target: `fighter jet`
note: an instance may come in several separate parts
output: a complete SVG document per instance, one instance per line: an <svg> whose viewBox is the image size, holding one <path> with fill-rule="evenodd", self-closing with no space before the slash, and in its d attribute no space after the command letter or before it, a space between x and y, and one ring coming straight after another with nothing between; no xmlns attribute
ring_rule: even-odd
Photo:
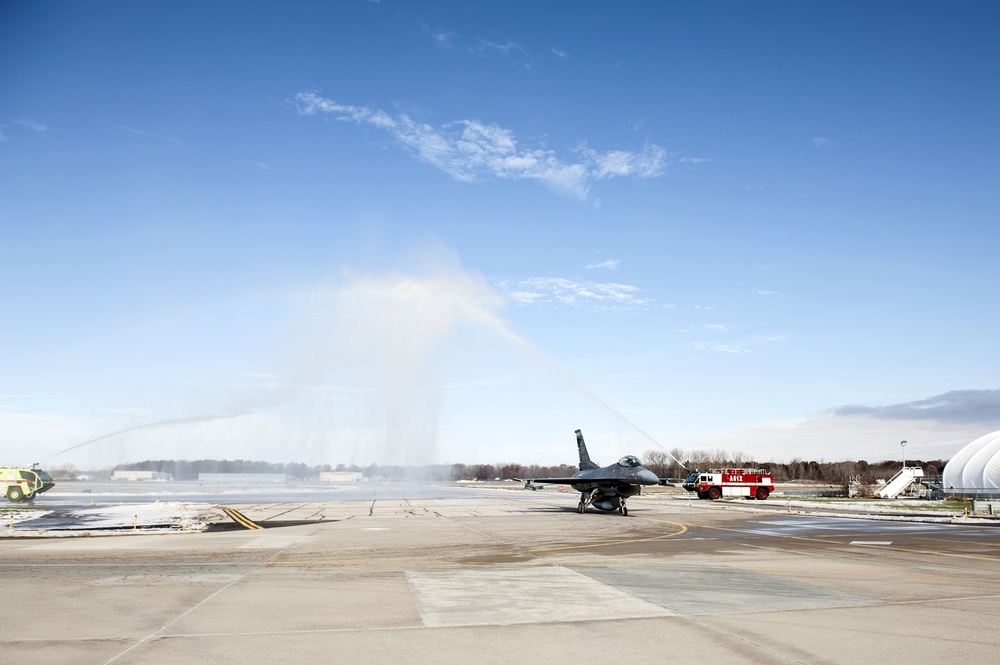
<svg viewBox="0 0 1000 665"><path fill-rule="evenodd" d="M533 483L548 484L568 484L581 493L581 499L577 507L577 512L583 514L589 505L606 512L619 511L623 516L627 516L626 499L640 493L642 485L656 485L660 480L654 473L643 466L637 457L630 455L623 456L616 464L601 468L596 462L591 461L581 430L576 430L580 471L567 478L543 478L525 479L526 489L535 489Z"/></svg>

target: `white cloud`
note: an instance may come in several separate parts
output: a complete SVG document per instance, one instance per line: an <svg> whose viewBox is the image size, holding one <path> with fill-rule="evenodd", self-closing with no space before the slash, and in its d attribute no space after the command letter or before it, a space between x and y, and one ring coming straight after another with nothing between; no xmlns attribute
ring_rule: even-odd
<svg viewBox="0 0 1000 665"><path fill-rule="evenodd" d="M666 160L666 151L659 147L654 145L645 147L641 153L636 153L624 151L609 151L602 154L586 148L580 150L594 163L594 177L598 179L634 175L641 177L654 177L661 174L663 166Z"/></svg>
<svg viewBox="0 0 1000 665"><path fill-rule="evenodd" d="M537 277L516 281L500 281L497 288L516 304L526 305L559 304L593 310L621 310L644 309L652 305L654 300L640 296L642 290L635 286L613 283L582 282L556 277Z"/></svg>
<svg viewBox="0 0 1000 665"><path fill-rule="evenodd" d="M700 340L691 343L691 348L700 351L735 354L748 354L752 352L752 346L781 342L787 340L787 334L775 334L759 335L726 344L717 342ZM728 333L732 331L732 326L728 324L703 324L699 326L678 329L674 331L679 334L688 334L703 331L718 333Z"/></svg>
<svg viewBox="0 0 1000 665"><path fill-rule="evenodd" d="M270 166L265 163L258 161L254 161L256 162L252 162L252 165L264 170L269 170Z"/></svg>
<svg viewBox="0 0 1000 665"><path fill-rule="evenodd" d="M480 39L477 45L468 49L474 53L481 54L489 52L498 52L506 56L513 54L521 56L527 61L530 68L530 60L526 51L521 45L509 40L505 42L501 43L483 39Z"/></svg>
<svg viewBox="0 0 1000 665"><path fill-rule="evenodd" d="M442 48L453 48L453 39L456 35L454 33L442 31L437 31L431 35L436 45Z"/></svg>
<svg viewBox="0 0 1000 665"><path fill-rule="evenodd" d="M470 182L493 178L536 181L559 193L581 201L594 203L589 195L592 181L608 178L630 176L649 179L663 174L667 161L666 151L657 145L648 145L639 153L618 150L601 153L585 147L578 149L579 160L568 161L549 149L524 147L519 144L512 131L494 124L486 124L476 120L459 120L437 126L416 122L404 113L394 117L380 110L341 104L312 92L301 92L289 102L300 115L329 114L340 120L373 126L386 131L421 160L438 168L456 180Z"/></svg>
<svg viewBox="0 0 1000 665"><path fill-rule="evenodd" d="M755 292L759 295L763 296L778 295L780 292L769 290L763 289L759 289Z"/></svg>
<svg viewBox="0 0 1000 665"><path fill-rule="evenodd" d="M171 138L162 136L138 129L122 125L117 125L118 128L138 135L156 139L174 143L180 142L175 138Z"/></svg>
<svg viewBox="0 0 1000 665"><path fill-rule="evenodd" d="M750 352L742 345L738 344L734 345L700 341L698 342L693 342L691 346L696 350L713 352L717 353L740 354L745 354Z"/></svg>
<svg viewBox="0 0 1000 665"><path fill-rule="evenodd" d="M818 148L823 147L831 146L833 144L833 140L827 137L817 136L812 139L813 146Z"/></svg>
<svg viewBox="0 0 1000 665"><path fill-rule="evenodd" d="M569 57L568 53L562 49L557 47L551 47L551 52L561 59L564 59Z"/></svg>
<svg viewBox="0 0 1000 665"><path fill-rule="evenodd" d="M42 132L46 131L48 127L31 119L22 117L14 120L15 123L32 130Z"/></svg>
<svg viewBox="0 0 1000 665"><path fill-rule="evenodd" d="M983 423L993 426L1000 426L1000 390L956 390L920 400L899 404L875 406L853 405L841 406L833 412L834 417L855 416L864 416L872 418L900 420L938 420L954 422Z"/></svg>
<svg viewBox="0 0 1000 665"><path fill-rule="evenodd" d="M620 259L613 259L587 265L586 268L588 270L600 269L611 270L617 270L620 264Z"/></svg>
<svg viewBox="0 0 1000 665"><path fill-rule="evenodd" d="M902 452L899 445L900 440L907 440L906 455L908 459L948 459L973 440L1000 427L1000 411L997 407L996 391L955 391L938 397L946 402L942 407L921 411L927 403L934 402L937 397L906 404L869 407L843 407L814 415L795 422L744 427L726 432L689 437L683 446L694 448L713 448L746 450L760 460L788 461L793 458L834 461L863 459L869 461L900 459Z"/></svg>

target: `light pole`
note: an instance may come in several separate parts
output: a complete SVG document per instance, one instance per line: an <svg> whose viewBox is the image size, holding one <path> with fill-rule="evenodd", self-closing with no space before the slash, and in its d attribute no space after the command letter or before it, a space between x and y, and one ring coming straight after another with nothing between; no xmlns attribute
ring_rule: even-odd
<svg viewBox="0 0 1000 665"><path fill-rule="evenodd" d="M903 460L902 465L903 470L905 470L906 466L905 465L905 446L907 442L908 441L904 440L900 442L900 443L902 451Z"/></svg>

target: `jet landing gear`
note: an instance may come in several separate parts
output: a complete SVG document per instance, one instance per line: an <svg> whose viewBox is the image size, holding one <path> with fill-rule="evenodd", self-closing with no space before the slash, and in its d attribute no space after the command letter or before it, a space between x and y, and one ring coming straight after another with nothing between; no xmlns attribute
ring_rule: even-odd
<svg viewBox="0 0 1000 665"><path fill-rule="evenodd" d="M593 505L600 510L606 512L618 512L624 516L628 516L628 510L625 501L625 497L605 494L599 495L597 489L581 492L581 498L576 511L581 514L585 512L587 507Z"/></svg>

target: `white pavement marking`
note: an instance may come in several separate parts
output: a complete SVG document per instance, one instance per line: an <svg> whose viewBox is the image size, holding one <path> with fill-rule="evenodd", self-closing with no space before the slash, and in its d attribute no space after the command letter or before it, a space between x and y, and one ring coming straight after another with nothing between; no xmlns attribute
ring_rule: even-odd
<svg viewBox="0 0 1000 665"><path fill-rule="evenodd" d="M892 541L851 541L850 544L853 545L882 545L884 546L892 544Z"/></svg>
<svg viewBox="0 0 1000 665"><path fill-rule="evenodd" d="M565 568L554 566L547 567L483 569L438 572L406 572L423 624L433 627L475 625L508 625L512 624L671 616L673 612Z"/></svg>

